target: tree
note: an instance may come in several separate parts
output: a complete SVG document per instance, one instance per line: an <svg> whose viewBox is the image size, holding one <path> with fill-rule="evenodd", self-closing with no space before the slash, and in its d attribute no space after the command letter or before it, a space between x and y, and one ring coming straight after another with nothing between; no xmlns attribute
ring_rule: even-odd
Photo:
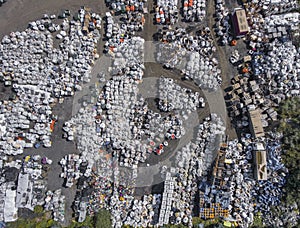
<svg viewBox="0 0 300 228"><path fill-rule="evenodd" d="M95 215L94 219L95 223L95 228L110 228L112 227L111 218L110 212L104 209L102 209Z"/></svg>
<svg viewBox="0 0 300 228"><path fill-rule="evenodd" d="M40 205L36 205L34 208L34 213L39 214L43 212L43 207Z"/></svg>

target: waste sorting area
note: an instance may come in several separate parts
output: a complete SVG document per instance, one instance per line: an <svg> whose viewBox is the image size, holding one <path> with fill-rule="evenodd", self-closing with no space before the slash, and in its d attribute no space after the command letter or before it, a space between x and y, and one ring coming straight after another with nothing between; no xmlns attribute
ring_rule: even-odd
<svg viewBox="0 0 300 228"><path fill-rule="evenodd" d="M224 227L248 227L255 223L260 213L264 225L274 227L295 226L300 217L297 203L286 207L281 205L289 172L282 159L285 152L282 146L283 134L276 131L274 127L280 119L279 107L282 101L299 96L300 77L299 26L300 14L294 10L299 7L297 1L248 1L241 3L234 3L221 0L209 1L197 0L174 0L142 1L106 0L100 10L82 6L74 11L65 9L59 15L46 12L41 18L30 21L27 28L4 35L0 45L0 89L10 92L8 99L0 99L0 197L0 222L11 223L23 216L20 211L25 208L31 213L40 207L51 214L53 220L63 225L69 225L72 218L80 224L104 209L110 211L112 227L163 227L168 224L192 227L197 219L204 227L204 220L222 223ZM280 208L290 215L284 218L274 215L273 208Z"/></svg>

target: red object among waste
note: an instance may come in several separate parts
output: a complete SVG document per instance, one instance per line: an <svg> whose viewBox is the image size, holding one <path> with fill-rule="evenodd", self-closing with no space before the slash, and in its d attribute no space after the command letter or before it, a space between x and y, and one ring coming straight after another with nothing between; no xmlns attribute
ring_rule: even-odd
<svg viewBox="0 0 300 228"><path fill-rule="evenodd" d="M164 145L163 147L163 144L160 144L159 147L159 149L163 149Z"/></svg>
<svg viewBox="0 0 300 228"><path fill-rule="evenodd" d="M175 139L175 135L173 133L171 136L171 139Z"/></svg>
<svg viewBox="0 0 300 228"><path fill-rule="evenodd" d="M248 68L244 67L242 70L242 73L248 73L249 72Z"/></svg>
<svg viewBox="0 0 300 228"><path fill-rule="evenodd" d="M237 45L237 41L236 40L232 40L231 43L232 46L236 46Z"/></svg>
<svg viewBox="0 0 300 228"><path fill-rule="evenodd" d="M157 149L156 152L157 155L160 155L161 154L161 150L159 149Z"/></svg>
<svg viewBox="0 0 300 228"><path fill-rule="evenodd" d="M50 123L50 128L51 132L54 130L55 120L52 120L51 125Z"/></svg>

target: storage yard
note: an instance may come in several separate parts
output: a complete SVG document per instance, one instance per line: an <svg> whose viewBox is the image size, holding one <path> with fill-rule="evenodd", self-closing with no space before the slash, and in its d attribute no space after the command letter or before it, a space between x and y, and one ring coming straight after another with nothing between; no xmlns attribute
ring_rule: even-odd
<svg viewBox="0 0 300 228"><path fill-rule="evenodd" d="M89 1L59 1L9 0L0 2L0 170L0 224L11 226L19 219L35 217L39 207L49 214L48 222L65 227L78 221L79 226L103 209L109 211L111 227L163 227L169 224L187 227L204 227L207 222L217 222L223 227L249 227L261 219L261 226L284 227L299 225L299 206L296 202L286 205L282 201L286 195L285 187L291 174L283 159L287 152L283 148L284 134L277 129L282 120L282 113L279 109L284 101L298 97L300 89L299 8L297 1L263 1L186 0L130 1L123 0ZM278 217L274 210L284 211Z"/></svg>

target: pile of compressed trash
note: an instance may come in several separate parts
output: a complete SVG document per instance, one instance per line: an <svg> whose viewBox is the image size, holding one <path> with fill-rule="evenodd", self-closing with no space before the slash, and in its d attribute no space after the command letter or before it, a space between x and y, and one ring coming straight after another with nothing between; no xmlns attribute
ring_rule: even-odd
<svg viewBox="0 0 300 228"><path fill-rule="evenodd" d="M229 36L231 26L230 25L230 16L229 11L225 6L225 1L223 0L217 0L215 1L216 13L216 23L215 32L220 39L220 43L223 45L227 45L230 40L231 42L232 37Z"/></svg>
<svg viewBox="0 0 300 228"><path fill-rule="evenodd" d="M262 9L262 14L266 16L273 14L280 14L292 11L295 9L297 9L299 5L298 4L296 0L289 1L285 0L281 1L257 1L256 3L259 8Z"/></svg>
<svg viewBox="0 0 300 228"><path fill-rule="evenodd" d="M130 211L124 222L124 226L125 225L135 226L148 227L157 223L158 217L157 217L160 204L161 204L161 195L159 194L153 194L148 195L144 195L141 200L139 200L135 199L132 203L130 210Z"/></svg>
<svg viewBox="0 0 300 228"><path fill-rule="evenodd" d="M231 163L227 166L229 171L226 178L229 182L230 186L230 199L229 212L232 218L238 221L242 226L246 226L252 223L254 218L254 205L253 200L251 196L251 190L255 184L255 180L252 178L253 174L253 168L251 162L252 157L248 156L248 158L243 150L243 145L236 140L228 142L228 148L226 152L225 158L229 160Z"/></svg>
<svg viewBox="0 0 300 228"><path fill-rule="evenodd" d="M166 193L163 194L162 202L161 211L158 224L161 225L170 223L173 224L178 224L182 223L188 226L192 224L193 208L196 193L198 189L197 180L201 177L206 175L218 147L220 138L224 135L225 128L220 118L215 114L211 114L211 116L206 118L203 123L199 125L197 136L194 142L190 142L176 153L175 162L175 166L168 169L167 167L162 167L161 173L165 178L165 189Z"/></svg>
<svg viewBox="0 0 300 228"><path fill-rule="evenodd" d="M18 216L18 208L26 208L33 211L36 205L44 205L45 193L47 189L47 182L45 178L47 176L47 172L52 161L46 157L41 158L40 154L34 156L26 156L22 161L18 159L9 162L6 157L3 157L1 168L0 194L3 200L0 206L0 217L2 221L9 222L17 220Z"/></svg>
<svg viewBox="0 0 300 228"><path fill-rule="evenodd" d="M176 42L172 42L166 43L167 37L170 37L168 36L164 36L161 38L165 39L164 43L159 43L156 48L157 49L156 56L156 61L159 63L163 64L165 67L170 69L177 68L181 69L184 66L181 66L183 61L182 61L185 57L186 56L186 52L185 48L180 45L180 44ZM175 38L173 36L169 38L173 39L177 39ZM168 34L168 33L169 32L165 33Z"/></svg>
<svg viewBox="0 0 300 228"><path fill-rule="evenodd" d="M190 51L185 68L182 72L187 76L194 80L195 82L200 88L214 91L217 90L222 82L221 75L220 76L221 70L217 68L218 63L217 59L212 56L213 52L216 50L214 46L211 38L209 29L208 28L203 31L200 31L198 36L195 38L191 37L187 37L184 42L188 50Z"/></svg>
<svg viewBox="0 0 300 228"><path fill-rule="evenodd" d="M131 31L141 31L145 22L144 14L147 13L147 8L146 6L147 0L137 1L138 0L126 1L114 0L112 1L107 1L107 4L111 10L112 13L117 14L121 13L125 17L122 17L124 20L121 25L122 27Z"/></svg>
<svg viewBox="0 0 300 228"><path fill-rule="evenodd" d="M115 18L114 18L110 12L106 12L106 29L105 33L106 41L104 45L104 50L111 55L118 50L118 47L126 41L127 42L131 42L131 39L139 39L139 37L132 36L136 33L135 32L140 30L141 29L138 25L137 27L133 25L127 26L126 24L118 23ZM127 47L127 44L123 46Z"/></svg>
<svg viewBox="0 0 300 228"><path fill-rule="evenodd" d="M199 97L199 93L197 92L193 93L192 91L185 88L181 88L178 84L175 83L173 79L169 78L165 78L162 76L159 80L159 92L160 90L158 105L160 110L166 112L174 111L180 112L182 116L189 115L192 111L196 111L197 108L206 106L205 105L204 99L203 97Z"/></svg>
<svg viewBox="0 0 300 228"><path fill-rule="evenodd" d="M155 22L158 24L162 24L173 25L178 22L178 18L179 14L177 6L178 5L178 1L176 0L158 0L157 3L157 5L155 9Z"/></svg>
<svg viewBox="0 0 300 228"><path fill-rule="evenodd" d="M53 213L53 217L54 221L63 222L64 222L65 218L65 196L61 194L61 189L59 189L53 192L51 191L50 190L46 192L46 195L44 209L47 210L52 211Z"/></svg>
<svg viewBox="0 0 300 228"><path fill-rule="evenodd" d="M15 101L5 101L1 102L1 119L6 121L5 130L1 137L1 151L8 154L18 154L22 153L24 148L43 145L46 147L51 147L51 141L50 137L54 127L55 119L53 116L51 106L56 103L56 98L73 95L75 90L81 89L80 83L90 81L90 71L94 60L97 56L96 51L96 46L100 36L98 28L100 28L101 18L97 15L84 9L80 9L81 17L85 15L84 20L80 21L69 20L65 18L61 26L54 24L53 20L49 17L29 23L29 28L21 32L17 31L3 37L0 47L1 57L1 68L0 77L6 86L12 85L17 95ZM59 48L55 48L52 32L54 27L60 31L60 37L63 41L59 43Z"/></svg>
<svg viewBox="0 0 300 228"><path fill-rule="evenodd" d="M265 85L269 85L267 89L270 94L273 94L269 98L277 103L279 102L275 100L279 95L282 101L284 98L299 95L299 91L300 83L298 75L300 71L300 66L299 53L294 45L290 41L283 43L279 41L275 41L269 44L269 50L270 50L267 54L262 56L262 58L258 63L254 62L253 64L255 68L254 74L257 76L257 80ZM267 75L264 80L261 75Z"/></svg>
<svg viewBox="0 0 300 228"><path fill-rule="evenodd" d="M65 179L65 186L68 187L72 187L73 184L83 175L87 177L89 177L91 174L91 168L88 164L84 172L79 168L81 168L83 164L82 165L83 162L79 155L74 154L70 154L61 159L60 163L63 169L63 171L60 176L61 177Z"/></svg>
<svg viewBox="0 0 300 228"><path fill-rule="evenodd" d="M173 31L164 32L162 31L158 36L163 43L158 45L157 48L156 60L164 65L168 68L179 68L186 77L193 79L198 86L203 89L213 90L213 91L217 90L222 82L220 69L217 68L218 63L217 59L213 57L213 54L216 50L211 37L209 28L205 28L204 30L198 31L196 36L187 35L185 29L177 29Z"/></svg>
<svg viewBox="0 0 300 228"><path fill-rule="evenodd" d="M206 15L206 1L204 0L184 0L183 3L183 17L186 22L201 22L204 18Z"/></svg>

